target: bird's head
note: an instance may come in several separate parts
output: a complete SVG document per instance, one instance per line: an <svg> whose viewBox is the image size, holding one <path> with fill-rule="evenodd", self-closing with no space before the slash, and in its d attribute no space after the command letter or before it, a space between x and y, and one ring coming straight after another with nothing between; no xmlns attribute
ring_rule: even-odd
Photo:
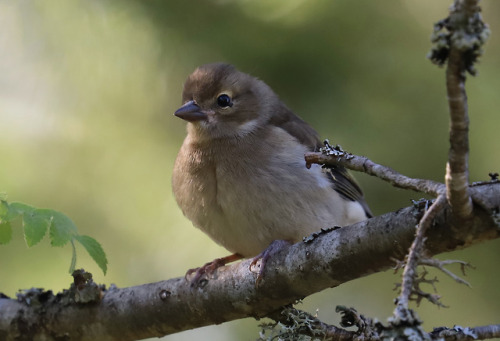
<svg viewBox="0 0 500 341"><path fill-rule="evenodd" d="M265 83L251 76L239 71L231 65L222 63L214 63L200 66L189 76L184 85L183 96L183 104L173 115L190 122L190 127L199 137L208 139L233 137L242 137L255 131L269 120L269 116L272 111L268 109L280 100Z"/></svg>

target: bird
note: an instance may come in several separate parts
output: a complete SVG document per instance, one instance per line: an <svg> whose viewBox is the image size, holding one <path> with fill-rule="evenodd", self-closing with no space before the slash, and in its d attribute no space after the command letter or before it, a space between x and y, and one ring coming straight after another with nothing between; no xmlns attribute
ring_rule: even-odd
<svg viewBox="0 0 500 341"><path fill-rule="evenodd" d="M173 115L187 121L187 134L175 160L172 178L173 194L184 215L214 241L231 252L230 256L219 258L199 268L190 270L187 275L196 272L194 283L226 263L236 260L254 257L253 266L261 257L263 261L258 279L262 279L263 264L280 246L280 242L297 243L307 236L324 228L335 226L348 226L373 216L358 185L346 169L340 166L325 169L318 165L306 168L304 154L311 151L318 151L322 144L317 132L301 118L293 113L264 81L240 71L228 63L210 63L198 67L188 77L184 84L182 96L182 105Z"/></svg>

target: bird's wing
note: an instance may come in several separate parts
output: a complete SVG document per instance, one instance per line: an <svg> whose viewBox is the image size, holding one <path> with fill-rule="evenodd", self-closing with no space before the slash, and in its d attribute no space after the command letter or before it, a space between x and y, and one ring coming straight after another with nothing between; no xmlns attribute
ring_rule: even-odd
<svg viewBox="0 0 500 341"><path fill-rule="evenodd" d="M283 129L293 136L300 142L309 147L310 151L318 151L323 146L316 131L308 124L290 110L283 104L275 110L271 119L270 123ZM351 201L356 201L360 203L365 211L368 218L373 216L365 200L361 189L353 178L343 166L334 166L326 169L326 175L332 182L333 188L344 198Z"/></svg>
<svg viewBox="0 0 500 341"><path fill-rule="evenodd" d="M322 146L317 132L308 124L290 110L284 104L280 103L280 106L273 109L273 114L270 120L270 124L283 129L298 140L302 144L307 146L311 150L319 151L319 148Z"/></svg>
<svg viewBox="0 0 500 341"><path fill-rule="evenodd" d="M373 216L369 207L364 198L362 191L356 182L344 167L338 166L332 167L327 169L326 173L329 179L332 181L334 189L343 197L348 200L355 201L359 202L363 208L365 212L367 217L370 218Z"/></svg>

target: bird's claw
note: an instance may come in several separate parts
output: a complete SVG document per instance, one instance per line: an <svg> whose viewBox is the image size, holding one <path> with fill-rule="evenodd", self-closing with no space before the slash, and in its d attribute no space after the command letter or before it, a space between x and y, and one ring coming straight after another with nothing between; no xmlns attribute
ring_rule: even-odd
<svg viewBox="0 0 500 341"><path fill-rule="evenodd" d="M256 282L255 283L255 287L259 287L260 284L264 276L264 270L267 262L270 258L283 249L283 247L288 246L292 243L285 240L274 240L265 250L255 257L253 259L249 266L249 270L257 274ZM259 271L253 271L252 269L257 266L257 264L260 260Z"/></svg>
<svg viewBox="0 0 500 341"><path fill-rule="evenodd" d="M238 254L234 254L232 255L212 260L214 261L209 262L198 268L189 269L186 273L185 277L186 281L190 282L190 286L193 288L202 288L208 283L208 279L218 268L223 266L230 262L238 260L242 258L242 256ZM194 274L192 278L189 277Z"/></svg>

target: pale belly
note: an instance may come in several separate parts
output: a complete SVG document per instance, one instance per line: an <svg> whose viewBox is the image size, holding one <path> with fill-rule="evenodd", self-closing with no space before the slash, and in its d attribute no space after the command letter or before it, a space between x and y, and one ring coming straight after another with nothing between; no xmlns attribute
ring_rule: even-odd
<svg viewBox="0 0 500 341"><path fill-rule="evenodd" d="M273 148L272 158L261 148L254 148L254 144L239 145L223 144L219 150L193 149L187 139L180 152L174 168L173 187L177 201L183 212L194 224L218 243L234 253L249 257L259 254L274 240L286 240L297 243L304 237L323 228L348 225L365 219L365 213L360 204L343 199L332 187L331 183L316 164L307 170L303 157L307 148L297 143L288 143L285 148ZM271 145L280 146L279 142Z"/></svg>
<svg viewBox="0 0 500 341"><path fill-rule="evenodd" d="M218 169L213 173L215 190L200 190L200 186L193 186L193 195L198 198L202 215L195 211L190 217L189 210L185 212L195 225L209 235L212 239L232 252L248 257L255 256L266 248L272 241L280 239L295 242L310 234L323 228L346 225L350 219L346 209L348 203L335 192L318 167L308 170L304 167L298 170L282 174L258 168L243 168L236 170ZM228 174L239 174L238 178L227 177Z"/></svg>

